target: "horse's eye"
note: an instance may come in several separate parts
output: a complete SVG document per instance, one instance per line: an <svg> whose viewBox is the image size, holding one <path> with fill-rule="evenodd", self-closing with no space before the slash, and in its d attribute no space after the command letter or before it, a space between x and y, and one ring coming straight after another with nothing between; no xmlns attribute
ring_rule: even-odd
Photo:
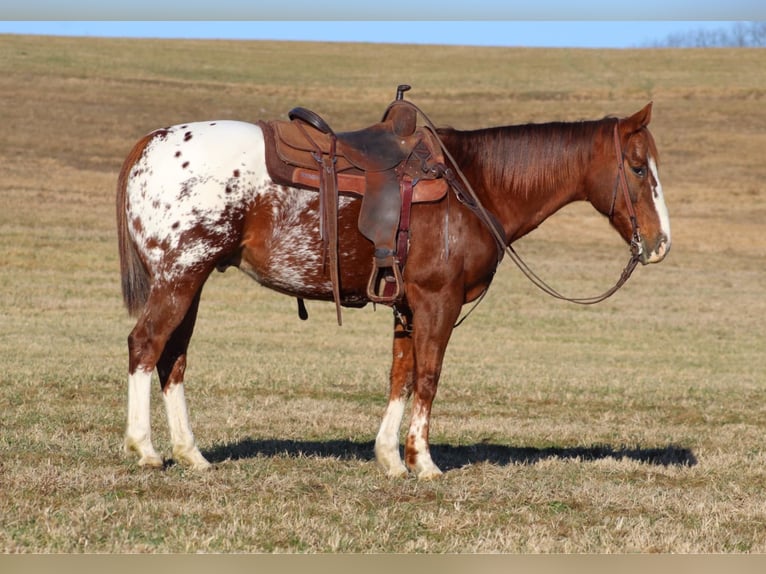
<svg viewBox="0 0 766 574"><path fill-rule="evenodd" d="M645 177L646 173L646 168L643 166L631 166L633 173L637 176L641 178Z"/></svg>

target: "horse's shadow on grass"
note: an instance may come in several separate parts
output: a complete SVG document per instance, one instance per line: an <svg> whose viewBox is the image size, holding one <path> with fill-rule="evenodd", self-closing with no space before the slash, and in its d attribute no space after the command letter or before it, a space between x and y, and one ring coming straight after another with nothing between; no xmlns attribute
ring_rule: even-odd
<svg viewBox="0 0 766 574"><path fill-rule="evenodd" d="M532 465L547 459L579 459L585 461L608 459L622 460L626 459L659 466L695 466L698 460L690 449L674 445L647 448L603 445L564 447L522 447L483 443L468 445L431 444L431 453L436 463L446 471L478 463L488 463L500 466L515 464ZM304 456L366 461L374 460L374 442L357 442L350 440L304 441L277 439L255 439L247 438L236 443L214 447L203 453L210 462L217 463L229 460L237 460L264 457L286 456L293 457Z"/></svg>

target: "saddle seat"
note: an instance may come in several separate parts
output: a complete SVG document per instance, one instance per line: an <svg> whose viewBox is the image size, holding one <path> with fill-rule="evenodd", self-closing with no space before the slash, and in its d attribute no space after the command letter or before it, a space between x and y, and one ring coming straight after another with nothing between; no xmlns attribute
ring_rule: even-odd
<svg viewBox="0 0 766 574"><path fill-rule="evenodd" d="M336 134L327 126L320 129L316 125L326 125L320 117L305 108L294 108L290 111L291 121L275 120L258 123L265 128L268 174L278 183L319 190L319 157L331 154L332 141L335 137L334 167L337 175L338 191L365 197L367 189L366 174L394 169L413 180L414 184L413 203L436 201L446 194L448 185L440 176L430 171L431 165L437 163L443 164L443 156L434 133L424 128L414 130L408 136L398 136L396 114L379 123L357 131L343 132ZM399 166L416 148L435 159L424 169L420 163L409 162L404 166Z"/></svg>
<svg viewBox="0 0 766 574"><path fill-rule="evenodd" d="M320 231L330 263L330 269L336 306L340 304L337 262L337 209L339 193L358 195L363 198L358 221L359 231L375 245L375 251L367 292L368 298L375 303L393 304L403 296L402 269L405 263L409 237L409 210L413 202L437 201L446 194L449 185L442 177L444 161L438 137L429 127L417 127L417 108L403 100L402 94L410 86L399 86L396 100L389 105L380 122L360 130L335 133L321 117L306 108L294 108L288 113L290 121L259 122L264 132L266 143L266 161L270 177L276 183L319 191L320 197ZM338 320L340 325L340 310L338 306Z"/></svg>

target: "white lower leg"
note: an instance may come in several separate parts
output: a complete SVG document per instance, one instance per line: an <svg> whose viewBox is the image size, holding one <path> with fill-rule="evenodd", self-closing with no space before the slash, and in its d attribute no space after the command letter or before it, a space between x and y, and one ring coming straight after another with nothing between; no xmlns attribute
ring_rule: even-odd
<svg viewBox="0 0 766 574"><path fill-rule="evenodd" d="M413 415L407 439L407 447L408 451L407 455L408 463L412 465L412 469L416 474L419 479L429 479L438 477L442 474L441 470L436 466L432 460L427 440L428 434L428 417L422 411L416 410ZM412 464L412 457L410 451L414 451L414 464Z"/></svg>
<svg viewBox="0 0 766 574"><path fill-rule="evenodd" d="M399 451L399 431L405 408L405 398L399 398L389 402L375 442L375 453L377 462L386 472L387 476L399 476L407 474L407 470L402 461Z"/></svg>
<svg viewBox="0 0 766 574"><path fill-rule="evenodd" d="M211 466L202 455L196 446L188 415L183 383L175 384L169 383L163 394L169 426L174 457L177 461L187 463L193 468L199 470L205 470Z"/></svg>
<svg viewBox="0 0 766 574"><path fill-rule="evenodd" d="M151 441L150 403L151 379L151 373L138 368L133 374L129 375L128 384L128 417L124 445L126 452L136 452L139 456L139 466L162 467L163 461L154 448Z"/></svg>

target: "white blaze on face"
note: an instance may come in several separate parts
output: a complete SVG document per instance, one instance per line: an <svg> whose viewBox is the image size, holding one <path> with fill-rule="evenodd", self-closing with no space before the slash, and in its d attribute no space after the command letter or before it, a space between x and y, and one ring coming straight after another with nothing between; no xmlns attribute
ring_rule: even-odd
<svg viewBox="0 0 766 574"><path fill-rule="evenodd" d="M649 262L654 262L662 260L669 251L671 244L671 234L669 214L665 201L661 184L655 160L650 155L648 164L655 183L652 192L652 197L656 211L659 217L661 233L666 237L666 241L657 246L657 250L651 253Z"/></svg>

